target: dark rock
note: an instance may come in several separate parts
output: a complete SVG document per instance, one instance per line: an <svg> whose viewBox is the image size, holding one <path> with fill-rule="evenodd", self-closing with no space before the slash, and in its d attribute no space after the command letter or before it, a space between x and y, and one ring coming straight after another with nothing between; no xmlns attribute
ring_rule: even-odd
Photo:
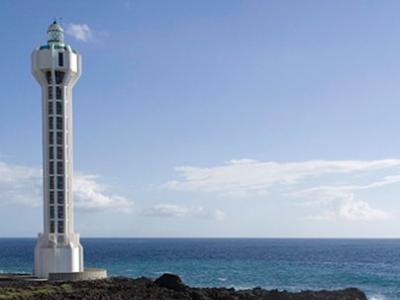
<svg viewBox="0 0 400 300"><path fill-rule="evenodd" d="M231 288L192 288L185 285L178 276L171 274L165 274L154 281L150 279L142 277L137 279L126 278L122 277L90 281L62 282L41 282L27 281L23 279L14 278L8 281L1 281L0 288L0 299L59 300L85 299L90 300L126 300L130 299L135 300L365 300L367 299L364 293L358 289L352 288L335 291L306 291L295 293L276 290L266 290L261 288L257 288L237 291Z"/></svg>
<svg viewBox="0 0 400 300"><path fill-rule="evenodd" d="M187 289L187 286L183 284L183 283L180 277L174 274L166 273L164 273L164 274L155 280L155 282L158 286L177 291L183 291Z"/></svg>
<svg viewBox="0 0 400 300"><path fill-rule="evenodd" d="M199 290L195 290L190 293L191 299L196 300L212 300L212 299L208 297L205 293Z"/></svg>

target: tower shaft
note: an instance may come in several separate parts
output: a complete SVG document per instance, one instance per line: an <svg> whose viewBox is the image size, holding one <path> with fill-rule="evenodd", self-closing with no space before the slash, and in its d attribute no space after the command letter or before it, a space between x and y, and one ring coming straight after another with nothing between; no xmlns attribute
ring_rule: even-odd
<svg viewBox="0 0 400 300"><path fill-rule="evenodd" d="M69 46L64 45L62 28L55 22L48 29L48 44L34 50L32 56L32 72L42 89L42 119L43 141L43 209L44 231L39 235L35 249L35 261L34 272L37 277L48 277L50 273L83 272L83 250L79 240L79 235L74 232L73 219L73 205L72 182L73 176L72 153L72 89L81 74L81 59L79 54Z"/></svg>

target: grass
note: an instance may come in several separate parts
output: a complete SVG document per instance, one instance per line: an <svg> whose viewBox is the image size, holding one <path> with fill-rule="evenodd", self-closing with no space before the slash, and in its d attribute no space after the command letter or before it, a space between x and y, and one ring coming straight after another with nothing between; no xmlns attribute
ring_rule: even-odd
<svg viewBox="0 0 400 300"><path fill-rule="evenodd" d="M0 300L6 299L25 298L29 299L31 297L45 295L49 295L57 293L72 293L74 290L70 284L63 284L59 286L45 285L32 287L28 286L19 288L9 287L4 287L0 288Z"/></svg>

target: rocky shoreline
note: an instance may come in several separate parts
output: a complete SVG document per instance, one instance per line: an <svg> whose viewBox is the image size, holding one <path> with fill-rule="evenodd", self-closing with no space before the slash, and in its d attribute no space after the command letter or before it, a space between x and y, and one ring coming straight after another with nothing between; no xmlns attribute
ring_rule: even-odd
<svg viewBox="0 0 400 300"><path fill-rule="evenodd" d="M321 300L325 299L334 300L367 300L366 295L358 289L352 288L334 291L304 291L296 293L274 290L265 290L260 288L256 288L244 290L236 290L232 288L195 288L185 285L177 275L169 274L164 274L155 280L143 277L135 279L120 277L99 280L87 281L63 282L36 281L20 279L0 278L0 299L41 299L46 300L55 299L59 300L64 299L105 299L162 300L273 300Z"/></svg>

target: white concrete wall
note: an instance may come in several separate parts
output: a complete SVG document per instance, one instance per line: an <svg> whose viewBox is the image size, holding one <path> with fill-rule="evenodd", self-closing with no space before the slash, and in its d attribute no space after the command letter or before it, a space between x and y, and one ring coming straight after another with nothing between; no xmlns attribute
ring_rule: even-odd
<svg viewBox="0 0 400 300"><path fill-rule="evenodd" d="M83 250L79 240L79 235L74 233L73 218L72 177L73 177L72 140L72 88L77 81L81 73L81 59L79 54L73 52L69 46L65 48L55 48L53 44L49 49L34 49L32 56L32 73L42 88L43 144L43 193L44 197L43 208L44 232L39 235L35 250L35 261L34 272L36 276L47 277L48 273L67 272L83 272ZM56 158L56 147L63 147L63 170L64 188L60 190L57 187L57 176L55 167L53 176L49 171L50 162L49 155L49 131L48 88L52 89L53 96L52 103L54 112L56 109L56 86L60 87L62 91L63 123L63 130L56 130L56 118L61 116L54 113L50 116L54 118L52 131L54 135L53 153ZM64 197L64 218L60 219L64 221L64 233L57 233L57 224L59 220L57 216L57 192L63 192ZM50 205L55 209L54 225L56 229L54 233L50 232ZM61 85L55 85L55 71L61 71L65 73L64 79ZM54 203L50 204L50 189L49 183L50 175L54 177ZM61 145L56 144L56 132L62 132L63 140ZM58 53L63 53L64 59L64 66L59 66ZM47 71L51 71L52 83L48 84L45 76ZM57 161L54 157L53 161L55 165Z"/></svg>

